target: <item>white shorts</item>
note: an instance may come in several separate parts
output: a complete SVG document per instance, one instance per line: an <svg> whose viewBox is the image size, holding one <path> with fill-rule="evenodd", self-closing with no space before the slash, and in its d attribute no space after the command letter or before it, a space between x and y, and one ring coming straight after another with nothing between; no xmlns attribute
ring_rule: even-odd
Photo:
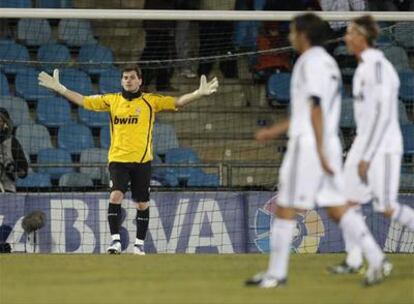
<svg viewBox="0 0 414 304"><path fill-rule="evenodd" d="M372 194L367 184L363 183L358 173L358 165L361 159L361 155L360 151L353 146L349 152L345 162L343 175L344 177L344 193L347 201L355 203L364 204L370 202L372 199Z"/></svg>
<svg viewBox="0 0 414 304"><path fill-rule="evenodd" d="M350 201L362 204L368 202L373 198L373 204L375 211L382 212L393 209L398 202L398 195L400 175L401 159L402 155L399 153L376 153L370 164L368 172L368 183L367 185L362 182L358 174L358 166L359 160L355 153L354 155L350 155L345 164L344 177L345 175L345 194L349 201Z"/></svg>
<svg viewBox="0 0 414 304"><path fill-rule="evenodd" d="M342 151L339 139L335 137L331 139L329 144L330 150L327 154L329 164L335 173L333 177L328 176L323 172L317 152L315 143L313 139L297 137L289 140L287 153L285 154L280 173L278 199L278 206L302 209L312 209L317 206L324 207L337 206L345 204L346 200L343 194L342 167Z"/></svg>

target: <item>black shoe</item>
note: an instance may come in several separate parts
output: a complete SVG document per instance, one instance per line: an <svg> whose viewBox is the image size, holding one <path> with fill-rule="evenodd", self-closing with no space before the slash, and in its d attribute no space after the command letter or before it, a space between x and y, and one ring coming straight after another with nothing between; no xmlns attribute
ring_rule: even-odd
<svg viewBox="0 0 414 304"><path fill-rule="evenodd" d="M384 279L390 275L392 271L393 267L392 263L386 258L384 258L384 259L379 267L369 267L366 273L365 280L364 278L363 285L366 287L368 287L382 283Z"/></svg>
<svg viewBox="0 0 414 304"><path fill-rule="evenodd" d="M328 270L331 274L362 274L364 271L364 266L362 265L358 266L360 267L355 268L349 265L348 265L346 261L343 261L341 264L333 266L328 267L327 271Z"/></svg>
<svg viewBox="0 0 414 304"><path fill-rule="evenodd" d="M279 280L275 278L266 276L266 272L262 272L257 274L251 278L245 281L245 286L250 286L262 288L274 288L286 285L287 283L287 278Z"/></svg>

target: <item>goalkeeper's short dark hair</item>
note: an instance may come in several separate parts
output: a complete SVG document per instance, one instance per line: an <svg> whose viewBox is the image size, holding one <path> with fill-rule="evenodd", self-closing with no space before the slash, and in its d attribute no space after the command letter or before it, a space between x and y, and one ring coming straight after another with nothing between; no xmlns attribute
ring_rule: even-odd
<svg viewBox="0 0 414 304"><path fill-rule="evenodd" d="M329 27L327 23L318 16L312 13L306 13L297 16L293 19L292 23L298 33L304 33L312 46L324 46L326 42L328 34L327 31L328 27Z"/></svg>
<svg viewBox="0 0 414 304"><path fill-rule="evenodd" d="M125 66L122 70L121 77L123 76L124 72L128 72L135 71L138 77L138 78L142 79L142 74L141 70L138 65L128 65L130 66Z"/></svg>

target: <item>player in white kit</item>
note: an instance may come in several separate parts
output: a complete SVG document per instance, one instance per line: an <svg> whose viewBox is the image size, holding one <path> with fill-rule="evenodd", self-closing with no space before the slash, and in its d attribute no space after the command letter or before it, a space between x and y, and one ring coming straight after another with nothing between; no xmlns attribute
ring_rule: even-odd
<svg viewBox="0 0 414 304"><path fill-rule="evenodd" d="M294 18L291 24L290 41L301 56L296 62L293 72L291 84L291 116L289 120L261 130L256 135L256 140L263 142L277 137L288 131L289 140L287 153L284 158L281 170L277 207L271 231L271 253L267 272L260 273L246 281L246 285L252 285L264 288L277 287L286 283L290 248L296 224L295 218L297 210L311 209L317 206L326 207L331 218L337 222L346 235L363 248L363 252L369 263L369 268L364 282L369 285L381 282L383 275L384 256L368 229L361 215L347 205L343 195L342 174L342 150L338 134L338 130L341 102L341 75L335 60L323 49L325 26L324 21L314 14L308 13Z"/></svg>
<svg viewBox="0 0 414 304"><path fill-rule="evenodd" d="M350 204L358 206L373 199L375 211L381 212L414 232L414 212L409 206L398 204L398 193L401 161L403 149L402 137L398 119L398 95L400 83L397 72L381 51L373 48L374 43L379 33L379 27L371 16L367 15L354 19L348 27L345 39L348 50L358 58L359 64L353 79L354 115L357 129L357 134L349 153L344 167L345 195ZM362 268L363 260L361 249L357 244L344 235L347 257L345 261L339 265L330 268L331 272L340 274L357 272Z"/></svg>

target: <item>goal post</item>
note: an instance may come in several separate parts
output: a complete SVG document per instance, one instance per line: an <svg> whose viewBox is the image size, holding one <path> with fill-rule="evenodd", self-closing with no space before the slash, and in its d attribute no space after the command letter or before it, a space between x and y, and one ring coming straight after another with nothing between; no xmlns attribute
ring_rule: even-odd
<svg viewBox="0 0 414 304"><path fill-rule="evenodd" d="M246 11L194 10L162 10L106 9L38 9L23 9L3 8L0 12L0 18L29 18L58 19L62 18L69 19L81 19L134 20L186 20L201 21L205 20L212 21L290 21L294 16L306 12L302 11ZM321 12L312 12L318 15L326 21L342 21L351 19L368 13L374 16L377 21L414 21L414 14L409 12L356 11L336 12Z"/></svg>
<svg viewBox="0 0 414 304"><path fill-rule="evenodd" d="M16 252L24 250L26 237L21 227L22 218L34 210L42 210L46 216L46 225L39 230L37 251L44 252L103 253L109 241L109 229L106 218L109 184L107 157L110 139L108 114L89 112L74 106L62 98L37 86L37 76L40 71L51 73L55 67L61 70L61 82L69 88L87 95L120 92L121 68L127 64L137 64L143 69L145 90L175 96L198 89L200 74L219 78L220 86L216 94L193 103L176 113L160 113L155 122L152 146L154 153L150 219L147 252L172 253L237 253L268 252L270 224L275 207L275 198L281 161L286 150L286 137L262 146L254 140L254 132L289 115L289 83L293 65L297 57L288 41L289 21L302 11L269 11L90 9L19 9L1 8L0 23L9 27L6 36L0 38L0 106L8 109L14 124L14 133L26 153L30 168L27 179L17 179L18 194L5 194L0 197L0 242L8 241ZM314 12L329 22L348 21L364 14L371 14L382 25L378 46L398 70L402 86L399 106L400 122L405 134L414 134L414 55L414 14L410 12ZM344 250L340 231L320 209L299 214L293 248L297 252L339 252ZM334 37L327 46L338 62L344 79L344 86L341 122L341 138L345 155L352 142L355 130L352 103L352 77L358 62L347 51L342 39L343 32ZM382 248L388 252L414 252L414 234L376 213L368 206L363 208L369 225ZM405 135L406 150L401 171L400 201L414 207L414 137ZM123 204L122 238L124 249L131 252L135 231L135 208L128 194Z"/></svg>

